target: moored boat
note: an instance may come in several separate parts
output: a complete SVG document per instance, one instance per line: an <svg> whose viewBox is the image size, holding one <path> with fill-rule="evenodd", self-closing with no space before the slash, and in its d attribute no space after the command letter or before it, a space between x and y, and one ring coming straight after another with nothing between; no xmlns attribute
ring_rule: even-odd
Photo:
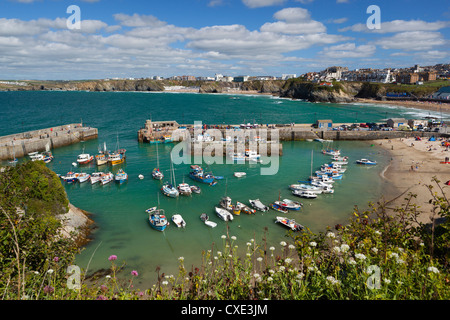
<svg viewBox="0 0 450 320"><path fill-rule="evenodd" d="M205 213L202 213L200 216L200 218L205 224L206 225L212 228L216 227L217 225L218 224L214 222L209 220L209 216Z"/></svg>
<svg viewBox="0 0 450 320"><path fill-rule="evenodd" d="M253 199L255 200L250 199L249 201L252 207L257 210L260 211L265 212L269 210L269 207L265 205L258 199Z"/></svg>
<svg viewBox="0 0 450 320"><path fill-rule="evenodd" d="M101 177L103 173L101 172L93 172L92 174L91 172L90 178L91 184L94 184L101 181Z"/></svg>
<svg viewBox="0 0 450 320"><path fill-rule="evenodd" d="M309 191L294 190L293 189L292 194L300 197L309 199L313 199L317 198L317 194Z"/></svg>
<svg viewBox="0 0 450 320"><path fill-rule="evenodd" d="M300 231L304 229L305 228L301 225L297 223L296 223L294 219L289 219L285 217L281 217L277 216L275 222L275 223L279 223L289 228L294 231Z"/></svg>
<svg viewBox="0 0 450 320"><path fill-rule="evenodd" d="M158 180L162 180L164 178L164 174L158 169L160 168L154 168L152 172L152 175L153 179Z"/></svg>
<svg viewBox="0 0 450 320"><path fill-rule="evenodd" d="M78 155L77 159L77 163L80 164L87 164L94 160L94 156L86 153L81 153L83 154Z"/></svg>
<svg viewBox="0 0 450 320"><path fill-rule="evenodd" d="M213 184L215 181L215 176L209 173L205 173L201 167L199 166L191 166L191 170L192 169L189 174L189 177L194 180L200 182L208 184Z"/></svg>
<svg viewBox="0 0 450 320"><path fill-rule="evenodd" d="M110 172L106 173L103 173L101 176L101 180L100 178L102 185L104 185L110 182L114 179L114 175Z"/></svg>
<svg viewBox="0 0 450 320"><path fill-rule="evenodd" d="M69 183L73 183L77 181L78 180L77 175L76 173L72 172L68 172L65 176L61 176L59 177L65 181L65 182Z"/></svg>
<svg viewBox="0 0 450 320"><path fill-rule="evenodd" d="M276 211L284 213L288 213L289 212L287 208L283 207L280 203L279 205L279 201L277 201L271 204L270 205L271 208Z"/></svg>
<svg viewBox="0 0 450 320"><path fill-rule="evenodd" d="M97 155L96 154L95 159L96 165L99 166L107 164L108 160L108 157L104 154L102 153Z"/></svg>
<svg viewBox="0 0 450 320"><path fill-rule="evenodd" d="M181 196L182 195L188 196L192 194L192 191L190 186L186 183L180 183L177 188Z"/></svg>
<svg viewBox="0 0 450 320"><path fill-rule="evenodd" d="M85 182L90 179L90 175L86 173L81 172L81 173L76 174L77 178L77 180L81 183Z"/></svg>
<svg viewBox="0 0 450 320"><path fill-rule="evenodd" d="M283 206L289 210L293 210L297 211L301 209L302 205L302 203L288 199L283 199L282 202Z"/></svg>
<svg viewBox="0 0 450 320"><path fill-rule="evenodd" d="M172 217L172 221L174 222L176 226L180 228L183 227L183 229L186 225L186 223L182 216L179 214L174 214Z"/></svg>
<svg viewBox="0 0 450 320"><path fill-rule="evenodd" d="M356 160L357 165L358 164L365 165L376 165L377 163L378 162L367 159L358 159L360 160Z"/></svg>
<svg viewBox="0 0 450 320"><path fill-rule="evenodd" d="M215 206L215 211L219 218L220 218L225 221L232 221L234 218L232 214L228 211L222 208L216 207Z"/></svg>
<svg viewBox="0 0 450 320"><path fill-rule="evenodd" d="M121 184L128 180L128 175L123 169L119 169L115 176L115 181Z"/></svg>
<svg viewBox="0 0 450 320"><path fill-rule="evenodd" d="M201 192L201 188L195 185L191 185L190 188L193 193L200 194Z"/></svg>
<svg viewBox="0 0 450 320"><path fill-rule="evenodd" d="M240 208L235 205L232 204L232 201L230 197L226 196L224 198L223 196L219 203L221 207L236 215L240 215Z"/></svg>
<svg viewBox="0 0 450 320"><path fill-rule="evenodd" d="M151 226L155 229L159 231L164 231L169 224L169 223L166 217L163 209L158 209L149 213L149 222Z"/></svg>
<svg viewBox="0 0 450 320"><path fill-rule="evenodd" d="M236 207L238 207L242 213L249 214L255 214L256 212L256 210L251 208L248 206L240 202L236 202Z"/></svg>
<svg viewBox="0 0 450 320"><path fill-rule="evenodd" d="M234 176L238 178L245 176L246 176L246 173L244 172L234 172Z"/></svg>
<svg viewBox="0 0 450 320"><path fill-rule="evenodd" d="M163 194L169 197L175 198L179 196L179 192L176 187L175 187L170 183L166 183L162 186L161 190Z"/></svg>

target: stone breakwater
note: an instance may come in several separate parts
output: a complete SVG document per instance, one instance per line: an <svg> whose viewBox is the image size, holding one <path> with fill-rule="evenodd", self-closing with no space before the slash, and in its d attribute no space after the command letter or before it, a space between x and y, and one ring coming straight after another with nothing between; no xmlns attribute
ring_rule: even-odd
<svg viewBox="0 0 450 320"><path fill-rule="evenodd" d="M83 141L94 139L98 138L98 129L90 127L85 127L80 124L68 124L66 125L31 131L0 137L0 160L12 160L14 157L19 158L27 156L30 152L41 152L52 149L69 145Z"/></svg>

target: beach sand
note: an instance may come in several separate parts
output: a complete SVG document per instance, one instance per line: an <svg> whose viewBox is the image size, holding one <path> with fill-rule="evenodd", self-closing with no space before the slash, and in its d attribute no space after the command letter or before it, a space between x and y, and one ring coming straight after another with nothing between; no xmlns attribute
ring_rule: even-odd
<svg viewBox="0 0 450 320"><path fill-rule="evenodd" d="M444 191L448 191L450 187L444 184L450 179L450 164L441 164L440 162L445 160L445 157L450 157L450 150L445 147L441 146L442 141L430 141L426 138L416 142L415 138L399 138L390 140L379 140L373 141L374 144L379 145L389 151L392 157L390 163L380 175L386 180L388 185L384 193L384 200L388 202L386 205L390 210L399 207L405 204L405 199L409 193L415 194L418 196L411 202L416 204L420 213L418 220L423 223L429 223L432 216L432 206L429 202L432 196L426 185L434 185L433 191L437 191L439 196L441 194L435 182L431 180L436 177Z"/></svg>
<svg viewBox="0 0 450 320"><path fill-rule="evenodd" d="M410 108L414 108L432 111L450 112L450 103L426 102L428 101L405 101L407 100L399 101L388 100L384 101L380 100L370 99L357 98L355 102L358 103L377 104L381 104L399 106Z"/></svg>

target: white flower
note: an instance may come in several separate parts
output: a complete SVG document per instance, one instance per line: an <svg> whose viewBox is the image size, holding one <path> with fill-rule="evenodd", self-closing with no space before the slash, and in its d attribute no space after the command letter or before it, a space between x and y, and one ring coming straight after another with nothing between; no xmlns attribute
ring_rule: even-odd
<svg viewBox="0 0 450 320"><path fill-rule="evenodd" d="M391 282L391 280L389 279L384 278L383 280L386 284L390 284Z"/></svg>
<svg viewBox="0 0 450 320"><path fill-rule="evenodd" d="M110 275L106 275L106 278L109 279L112 277Z"/></svg>
<svg viewBox="0 0 450 320"><path fill-rule="evenodd" d="M221 253L223 252L219 251L216 253L220 256L223 254Z"/></svg>
<svg viewBox="0 0 450 320"><path fill-rule="evenodd" d="M355 258L356 258L360 260L365 260L366 258L366 256L364 254L358 253L356 255L355 253Z"/></svg>
<svg viewBox="0 0 450 320"><path fill-rule="evenodd" d="M269 282L273 281L273 278L269 276L267 279L268 283Z"/></svg>
<svg viewBox="0 0 450 320"><path fill-rule="evenodd" d="M334 285L335 284L340 284L340 281L335 279L333 276L328 276L326 279L327 281Z"/></svg>
<svg viewBox="0 0 450 320"><path fill-rule="evenodd" d="M340 246L340 250L345 253L346 252L350 249L349 245L345 244L343 244Z"/></svg>
<svg viewBox="0 0 450 320"><path fill-rule="evenodd" d="M251 246L251 243L249 242L247 242L247 246Z"/></svg>
<svg viewBox="0 0 450 320"><path fill-rule="evenodd" d="M420 246L424 246L424 243L422 242L421 241Z"/></svg>
<svg viewBox="0 0 450 320"><path fill-rule="evenodd" d="M34 271L34 274L39 275L39 272L38 271Z"/></svg>
<svg viewBox="0 0 450 320"><path fill-rule="evenodd" d="M356 261L352 258L349 259L349 264L354 265L356 264Z"/></svg>
<svg viewBox="0 0 450 320"><path fill-rule="evenodd" d="M289 247L289 249L295 249L295 246L291 244L287 247Z"/></svg>
<svg viewBox="0 0 450 320"><path fill-rule="evenodd" d="M250 239L250 242L254 242L254 239Z"/></svg>
<svg viewBox="0 0 450 320"><path fill-rule="evenodd" d="M286 247L287 243L283 241L282 242L281 240L280 245L284 247L285 245Z"/></svg>
<svg viewBox="0 0 450 320"><path fill-rule="evenodd" d="M269 273L273 274L276 272L272 269L269 269Z"/></svg>
<svg viewBox="0 0 450 320"><path fill-rule="evenodd" d="M164 285L168 285L168 281L162 281L163 286Z"/></svg>
<svg viewBox="0 0 450 320"><path fill-rule="evenodd" d="M259 278L261 276L257 273L255 273L254 276L255 278Z"/></svg>
<svg viewBox="0 0 450 320"><path fill-rule="evenodd" d="M379 252L377 251L379 250L375 247L374 246L371 250L375 253Z"/></svg>
<svg viewBox="0 0 450 320"><path fill-rule="evenodd" d="M180 261L184 261L184 256L183 258L182 256L177 259Z"/></svg>
<svg viewBox="0 0 450 320"><path fill-rule="evenodd" d="M224 235L221 236L222 239L226 239L226 236Z"/></svg>
<svg viewBox="0 0 450 320"><path fill-rule="evenodd" d="M440 271L436 268L437 267L431 266L427 268L427 271L432 272L436 274L440 273L438 272Z"/></svg>
<svg viewBox="0 0 450 320"><path fill-rule="evenodd" d="M329 238L335 238L335 234L332 232L328 232L326 236Z"/></svg>
<svg viewBox="0 0 450 320"><path fill-rule="evenodd" d="M258 257L257 260L258 261L260 262L264 259L262 257Z"/></svg>
<svg viewBox="0 0 450 320"><path fill-rule="evenodd" d="M285 270L285 267L284 266L280 266L279 269L280 273L281 272Z"/></svg>
<svg viewBox="0 0 450 320"><path fill-rule="evenodd" d="M382 233L380 231L376 230L375 233L377 235L381 235Z"/></svg>
<svg viewBox="0 0 450 320"><path fill-rule="evenodd" d="M285 261L288 265L292 260L293 259L287 258L286 257Z"/></svg>
<svg viewBox="0 0 450 320"><path fill-rule="evenodd" d="M312 247L316 247L317 245L317 243L313 241L308 244Z"/></svg>
<svg viewBox="0 0 450 320"><path fill-rule="evenodd" d="M274 251L275 249L275 247L271 246L269 249L269 250Z"/></svg>
<svg viewBox="0 0 450 320"><path fill-rule="evenodd" d="M336 253L340 253L341 252L341 248L339 247L333 247L333 249L332 250Z"/></svg>
<svg viewBox="0 0 450 320"><path fill-rule="evenodd" d="M252 255L249 253L245 254L249 257Z"/></svg>
<svg viewBox="0 0 450 320"><path fill-rule="evenodd" d="M236 240L236 236L231 236L231 238L232 240Z"/></svg>
<svg viewBox="0 0 450 320"><path fill-rule="evenodd" d="M47 273L51 274L55 271L53 269L49 269L47 272Z"/></svg>
<svg viewBox="0 0 450 320"><path fill-rule="evenodd" d="M304 277L304 273L301 272L298 274L297 275L296 277L299 279L302 279Z"/></svg>

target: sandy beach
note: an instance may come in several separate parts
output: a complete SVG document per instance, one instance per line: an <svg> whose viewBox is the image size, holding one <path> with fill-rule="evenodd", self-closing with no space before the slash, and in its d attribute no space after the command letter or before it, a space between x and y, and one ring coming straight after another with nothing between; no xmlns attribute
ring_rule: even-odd
<svg viewBox="0 0 450 320"><path fill-rule="evenodd" d="M405 199L409 193L415 194L418 196L412 201L417 205L420 212L419 221L425 223L430 222L430 217L432 213L432 206L428 203L432 196L426 185L434 185L434 191L438 191L437 185L431 180L436 177L445 191L448 191L450 187L444 184L450 179L450 164L441 164L440 162L445 160L445 157L450 157L450 149L441 146L442 140L430 141L426 138L416 142L415 138L400 138L402 139L382 140L373 141L374 144L379 145L389 151L392 157L390 163L381 174L384 179L388 182L384 198L387 202L387 207L392 209L400 206L405 203Z"/></svg>

